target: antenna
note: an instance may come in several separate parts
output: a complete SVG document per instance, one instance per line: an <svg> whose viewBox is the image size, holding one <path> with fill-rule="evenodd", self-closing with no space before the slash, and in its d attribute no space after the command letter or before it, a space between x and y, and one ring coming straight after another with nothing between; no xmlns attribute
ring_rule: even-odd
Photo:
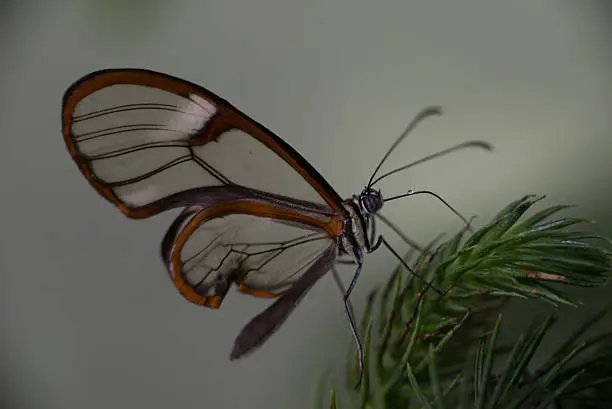
<svg viewBox="0 0 612 409"><path fill-rule="evenodd" d="M407 169L418 164L420 164L435 158L440 157L452 152L466 148L480 148L489 151L493 150L493 146L487 142L477 140L473 140L459 144L441 151L434 153L416 161L393 170L386 173L382 175L376 179L370 182L368 186L369 187L377 183L381 180L389 176L399 172Z"/></svg>
<svg viewBox="0 0 612 409"><path fill-rule="evenodd" d="M367 187L369 188L373 183L372 181L382 165L393 151L411 132L422 120L430 116L437 115L441 115L442 111L440 107L434 107L428 107L424 109L415 116L401 135L397 139L392 145L386 153L378 164L370 178Z"/></svg>

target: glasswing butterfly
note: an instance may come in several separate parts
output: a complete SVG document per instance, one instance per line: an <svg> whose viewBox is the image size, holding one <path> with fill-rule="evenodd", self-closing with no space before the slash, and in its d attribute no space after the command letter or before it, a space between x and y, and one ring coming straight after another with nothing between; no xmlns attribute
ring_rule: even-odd
<svg viewBox="0 0 612 409"><path fill-rule="evenodd" d="M344 295L345 311L358 348L360 368L363 358L348 299L362 268L364 256L384 245L410 271L408 266L381 235L376 235L375 221L377 217L398 232L379 212L385 202L421 193L435 196L468 223L439 196L429 191L413 191L385 199L374 185L384 178L425 161L464 147L492 148L484 141L469 141L393 170L375 178L383 163L397 146L423 118L442 113L438 108L428 108L419 113L383 157L362 192L344 201L321 175L295 150L270 130L247 116L225 100L200 86L172 76L144 69L107 69L88 74L70 86L63 96L62 131L68 150L84 176L95 189L128 217L136 219L147 218L173 208L183 209L170 226L161 244L161 254L171 279L180 293L190 302L215 309L219 308L232 283L242 292L256 296L277 299L269 307L250 321L238 334L230 359L242 357L262 344L275 332L312 286L338 262L356 264L356 271Z"/></svg>

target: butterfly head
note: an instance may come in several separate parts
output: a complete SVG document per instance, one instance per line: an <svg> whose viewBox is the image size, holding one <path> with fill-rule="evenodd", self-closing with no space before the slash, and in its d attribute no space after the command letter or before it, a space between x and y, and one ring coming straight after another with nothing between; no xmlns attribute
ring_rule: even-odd
<svg viewBox="0 0 612 409"><path fill-rule="evenodd" d="M366 187L359 195L359 202L360 206L366 213L371 214L376 213L383 207L384 201L380 190L376 190L370 187Z"/></svg>

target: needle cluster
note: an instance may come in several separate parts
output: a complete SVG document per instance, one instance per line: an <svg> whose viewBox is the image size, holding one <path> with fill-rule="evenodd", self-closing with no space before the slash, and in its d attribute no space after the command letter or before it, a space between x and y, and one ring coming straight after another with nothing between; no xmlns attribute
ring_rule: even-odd
<svg viewBox="0 0 612 409"><path fill-rule="evenodd" d="M354 349L348 354L346 383L342 389L332 388L331 399L319 400L319 407L378 409L413 408L505 408L608 408L612 378L612 331L587 338L586 332L605 315L603 311L587 319L577 331L570 333L544 363L534 368L533 358L556 319L555 313L542 321L533 322L509 344L502 343L498 336L502 323L502 311L510 298L537 300L558 307L565 305L578 307L562 290L563 286L599 287L608 283L612 261L610 240L583 229L587 220L568 217L552 218L570 206L547 207L526 218L526 211L543 198L529 195L509 204L489 223L474 232L464 229L449 240L441 243L434 241L420 254L406 255L413 269L446 294L442 297L429 289L401 268L397 268L385 285L374 289L369 295L360 327L364 348L364 377L358 389L354 389L358 373Z"/></svg>

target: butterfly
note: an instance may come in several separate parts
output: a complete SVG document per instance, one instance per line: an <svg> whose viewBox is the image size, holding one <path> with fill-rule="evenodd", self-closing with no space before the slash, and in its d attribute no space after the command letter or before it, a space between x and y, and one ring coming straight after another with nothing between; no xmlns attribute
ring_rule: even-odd
<svg viewBox="0 0 612 409"><path fill-rule="evenodd" d="M95 190L131 219L143 219L171 209L182 209L167 231L161 243L161 256L172 281L182 296L192 303L214 309L218 309L231 286L235 285L240 292L275 300L270 306L251 320L237 336L230 358L237 359L255 350L276 331L315 283L338 263L355 264L355 272L342 297L351 330L358 347L360 369L363 355L348 301L362 268L365 256L383 246L410 269L384 237L376 234L376 218L393 227L379 212L386 202L419 194L434 195L466 222L464 218L439 196L431 191L411 191L387 198L375 186L380 180L417 164L462 148L475 147L491 150L491 145L482 141L468 141L376 177L383 163L419 122L429 116L442 114L438 107L426 108L416 116L379 162L363 191L344 200L297 151L266 127L250 118L228 102L203 87L169 75L144 69L107 69L90 73L73 83L64 94L62 108L62 132L69 153L83 175Z"/></svg>

